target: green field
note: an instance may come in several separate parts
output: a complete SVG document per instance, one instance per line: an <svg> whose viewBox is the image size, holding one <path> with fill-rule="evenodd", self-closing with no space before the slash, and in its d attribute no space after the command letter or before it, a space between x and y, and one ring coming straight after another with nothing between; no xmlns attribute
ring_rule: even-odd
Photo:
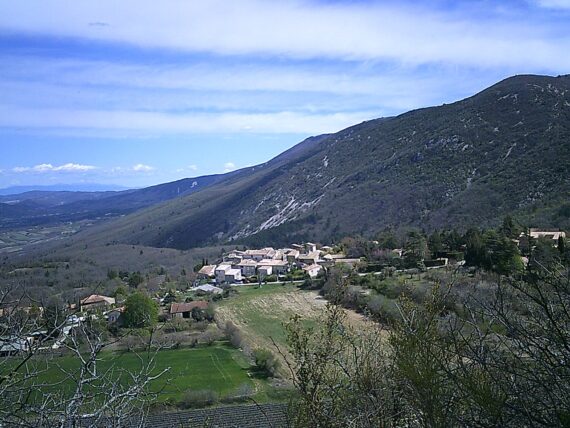
<svg viewBox="0 0 570 428"><path fill-rule="evenodd" d="M256 379L254 384L249 375L249 365L241 353L225 344L221 344L205 347L170 350L160 350L155 357L155 367L152 373L157 373L169 367L168 372L154 382L150 389L154 392L159 392L158 401L179 401L186 390L213 390L221 396L228 395L244 384L248 384L258 392L266 387L264 381ZM103 373L109 369L116 370L114 375L125 379L124 371L136 373L141 370L141 360L146 361L146 354L137 355L131 352L114 353L110 352L101 352L97 368L99 373ZM36 382L52 383L62 381L58 387L59 391L71 390L75 382L71 379L67 379L63 371L73 374L77 372L79 365L77 359L71 356L53 357L49 362L49 368L41 373ZM39 367L45 366L45 362L39 363Z"/></svg>

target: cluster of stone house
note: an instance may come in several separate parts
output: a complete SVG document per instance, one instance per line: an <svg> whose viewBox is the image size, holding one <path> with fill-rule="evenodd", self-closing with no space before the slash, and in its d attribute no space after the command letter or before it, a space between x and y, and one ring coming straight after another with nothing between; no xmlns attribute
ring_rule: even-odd
<svg viewBox="0 0 570 428"><path fill-rule="evenodd" d="M308 242L304 244L294 244L289 248L275 249L271 247L241 251L235 250L225 255L219 264L203 266L198 273L198 279L213 280L218 284L240 284L244 278L256 276L260 282L265 278L272 275L280 276L289 272L293 269L302 269L311 277L316 277L324 267L331 266L338 262L355 262L359 260L349 260L338 254L331 254L333 249L327 246L317 248L316 244Z"/></svg>

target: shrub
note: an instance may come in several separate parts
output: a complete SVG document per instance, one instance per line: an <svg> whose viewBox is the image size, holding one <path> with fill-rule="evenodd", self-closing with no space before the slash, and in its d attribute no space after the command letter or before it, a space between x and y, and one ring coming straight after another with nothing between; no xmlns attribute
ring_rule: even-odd
<svg viewBox="0 0 570 428"><path fill-rule="evenodd" d="M210 406L218 402L218 395L215 391L208 389L204 390L187 390L181 400L179 406L183 408L201 408L205 407Z"/></svg>
<svg viewBox="0 0 570 428"><path fill-rule="evenodd" d="M400 315L395 300L389 299L382 295L377 295L372 297L369 301L367 306L369 311L373 315L375 319L381 322L388 323L400 319Z"/></svg>
<svg viewBox="0 0 570 428"><path fill-rule="evenodd" d="M253 351L253 355L255 362L256 369L260 372L268 376L274 376L276 375L280 365L279 361L271 351L262 348L258 348Z"/></svg>
<svg viewBox="0 0 570 428"><path fill-rule="evenodd" d="M253 396L255 391L253 386L249 383L243 383L238 386L236 390L230 393L223 397L220 401L224 403L229 403L244 402L249 400Z"/></svg>
<svg viewBox="0 0 570 428"><path fill-rule="evenodd" d="M179 332L189 330L191 326L191 322L188 320L183 319L179 318L176 317L167 322L164 326L164 330L166 333Z"/></svg>
<svg viewBox="0 0 570 428"><path fill-rule="evenodd" d="M239 348L242 347L242 343L243 339L240 331L238 327L230 321L227 321L224 329L228 338L233 347Z"/></svg>

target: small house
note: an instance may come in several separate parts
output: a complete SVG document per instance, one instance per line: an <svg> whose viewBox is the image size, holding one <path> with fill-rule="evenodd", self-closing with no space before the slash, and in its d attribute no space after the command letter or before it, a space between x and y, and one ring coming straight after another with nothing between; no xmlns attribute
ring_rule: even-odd
<svg viewBox="0 0 570 428"><path fill-rule="evenodd" d="M169 313L171 317L184 318L192 318L192 311L196 308L202 310L206 310L208 307L208 301L193 301L186 303L172 303Z"/></svg>
<svg viewBox="0 0 570 428"><path fill-rule="evenodd" d="M214 278L215 276L216 265L205 265L198 271L197 275L199 279L206 279Z"/></svg>
<svg viewBox="0 0 570 428"><path fill-rule="evenodd" d="M227 270L225 273L225 282L230 283L230 284L242 281L242 277L241 270L239 269L232 269L234 268Z"/></svg>
<svg viewBox="0 0 570 428"><path fill-rule="evenodd" d="M215 274L216 282L219 284L224 283L226 280L226 272L233 268L228 264L222 264L218 266L217 266L215 270Z"/></svg>
<svg viewBox="0 0 570 428"><path fill-rule="evenodd" d="M258 270L258 277L261 282L265 277L272 275L273 269L272 271L272 266L260 266Z"/></svg>
<svg viewBox="0 0 570 428"><path fill-rule="evenodd" d="M234 267L241 270L241 272L242 276L249 277L247 276L252 276L256 274L257 266L257 262L251 259L247 259L243 260Z"/></svg>
<svg viewBox="0 0 570 428"><path fill-rule="evenodd" d="M193 288L192 291L199 292L197 293L212 294L219 294L223 293L223 289L209 284L205 284L207 285L201 285Z"/></svg>
<svg viewBox="0 0 570 428"><path fill-rule="evenodd" d="M322 266L321 266L317 264L313 264L303 268L303 269L311 278L315 278L321 271L323 269Z"/></svg>
<svg viewBox="0 0 570 428"><path fill-rule="evenodd" d="M300 254L300 253L298 250L292 249L285 253L285 257L286 261L290 264L292 264L296 262Z"/></svg>
<svg viewBox="0 0 570 428"><path fill-rule="evenodd" d="M81 312L91 311L104 310L109 308L115 304L115 299L111 297L93 294L84 299L80 301Z"/></svg>
<svg viewBox="0 0 570 428"><path fill-rule="evenodd" d="M261 267L271 267L274 274L282 274L286 273L288 268L288 263L285 261L281 260L267 259L263 259L265 260L261 260L258 264L258 272Z"/></svg>
<svg viewBox="0 0 570 428"><path fill-rule="evenodd" d="M313 251L306 254L300 254L298 258L299 261L305 264L309 265L316 264L320 257L320 253L317 251Z"/></svg>
<svg viewBox="0 0 570 428"><path fill-rule="evenodd" d="M27 352L30 350L33 341L33 337L7 336L0 336L0 356L4 356L15 355L20 353Z"/></svg>

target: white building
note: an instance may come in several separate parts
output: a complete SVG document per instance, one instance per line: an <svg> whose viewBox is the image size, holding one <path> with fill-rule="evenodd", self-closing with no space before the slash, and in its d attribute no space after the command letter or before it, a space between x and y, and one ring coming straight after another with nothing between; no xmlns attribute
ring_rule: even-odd
<svg viewBox="0 0 570 428"><path fill-rule="evenodd" d="M288 268L288 264L287 262L282 260L264 259L265 260L261 260L258 264L258 270L262 267L271 267L274 274L282 274L286 273Z"/></svg>
<svg viewBox="0 0 570 428"><path fill-rule="evenodd" d="M254 260L250 259L245 259L236 265L232 266L234 267L241 270L242 276L252 276L256 274L256 272L258 264L259 263Z"/></svg>
<svg viewBox="0 0 570 428"><path fill-rule="evenodd" d="M242 282L242 277L241 270L239 269L230 269L226 271L225 272L225 282L230 283Z"/></svg>
<svg viewBox="0 0 570 428"><path fill-rule="evenodd" d="M258 270L258 276L260 281L264 279L266 277L272 275L272 267L270 266L260 266Z"/></svg>
<svg viewBox="0 0 570 428"><path fill-rule="evenodd" d="M222 264L218 266L217 266L215 270L215 275L216 281L218 284L222 283L226 281L226 272L232 269L231 265L226 264Z"/></svg>
<svg viewBox="0 0 570 428"><path fill-rule="evenodd" d="M323 269L320 265L316 264L312 264L303 268L304 271L312 278L316 277L321 271Z"/></svg>
<svg viewBox="0 0 570 428"><path fill-rule="evenodd" d="M308 242L304 244L305 251L308 253L314 252L317 251L317 247L316 244L309 242Z"/></svg>
<svg viewBox="0 0 570 428"><path fill-rule="evenodd" d="M263 249L255 250L246 250L243 255L243 259L251 259L256 261L260 261L264 259L273 259L277 253L273 248L269 247Z"/></svg>

